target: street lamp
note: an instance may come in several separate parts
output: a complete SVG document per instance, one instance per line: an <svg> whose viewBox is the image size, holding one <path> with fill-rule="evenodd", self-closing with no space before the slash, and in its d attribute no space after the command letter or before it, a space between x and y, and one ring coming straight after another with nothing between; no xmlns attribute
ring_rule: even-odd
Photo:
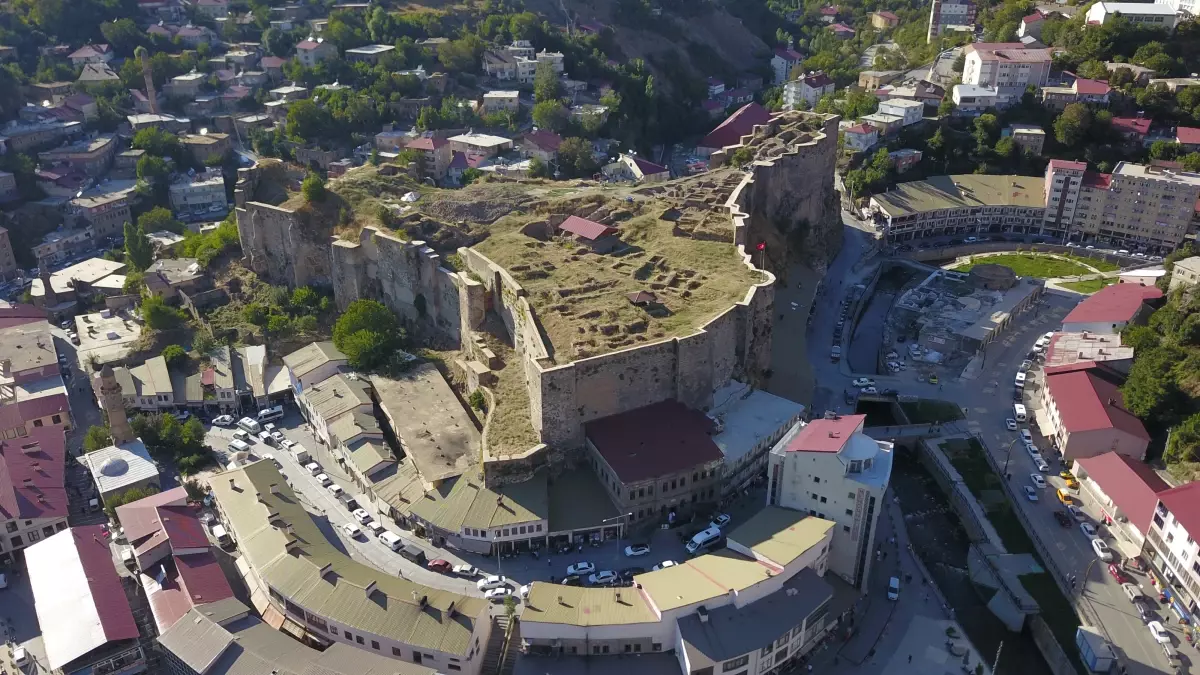
<svg viewBox="0 0 1200 675"><path fill-rule="evenodd" d="M1007 477L1007 469L1011 456L1011 449L1013 445L1019 439L1015 438L1006 444L1006 456L1004 466L1002 470L1004 477Z"/></svg>
<svg viewBox="0 0 1200 675"><path fill-rule="evenodd" d="M629 513L621 514L617 516L601 520L601 524L614 521L622 521L618 528L618 548L620 548L620 543L622 539L622 532L624 528L624 522L626 518L631 519L633 514Z"/></svg>

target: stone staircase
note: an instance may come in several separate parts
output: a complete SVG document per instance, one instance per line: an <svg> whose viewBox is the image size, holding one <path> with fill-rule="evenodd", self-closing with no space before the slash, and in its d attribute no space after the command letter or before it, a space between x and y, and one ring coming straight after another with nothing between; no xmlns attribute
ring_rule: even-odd
<svg viewBox="0 0 1200 675"><path fill-rule="evenodd" d="M515 662L519 656L519 652L521 643L520 624L520 618L515 618L511 627L508 632L508 637L503 650L503 654L500 667L500 675L510 675L514 672Z"/></svg>
<svg viewBox="0 0 1200 675"><path fill-rule="evenodd" d="M504 655L509 624L509 620L506 615L492 617L492 629L486 646L480 671L482 675L500 675Z"/></svg>

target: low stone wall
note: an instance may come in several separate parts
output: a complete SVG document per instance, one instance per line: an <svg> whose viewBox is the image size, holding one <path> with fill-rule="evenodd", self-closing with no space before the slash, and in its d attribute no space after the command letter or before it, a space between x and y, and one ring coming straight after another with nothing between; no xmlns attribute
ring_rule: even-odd
<svg viewBox="0 0 1200 675"><path fill-rule="evenodd" d="M999 535L989 521L983 508L964 482L961 475L942 450L932 443L937 439L926 439L917 444L919 458L933 476L948 497L950 504L962 522L972 542L989 544L1002 553L1006 550Z"/></svg>
<svg viewBox="0 0 1200 675"><path fill-rule="evenodd" d="M1029 617L1028 623L1033 640L1046 661L1053 675L1078 675L1078 672L1062 646L1056 639L1043 618L1039 615Z"/></svg>

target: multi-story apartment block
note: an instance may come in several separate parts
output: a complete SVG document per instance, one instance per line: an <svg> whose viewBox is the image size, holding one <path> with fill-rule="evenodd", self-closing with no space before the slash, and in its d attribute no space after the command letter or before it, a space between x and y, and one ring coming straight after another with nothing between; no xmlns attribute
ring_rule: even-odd
<svg viewBox="0 0 1200 675"><path fill-rule="evenodd" d="M849 415L814 420L806 424L800 422L782 438L771 451L768 481L768 504L798 510L835 523L829 560L829 569L850 584L864 591L874 556L874 541L879 517L884 508L883 495L887 488L892 468L892 444L875 440L862 433L866 415Z"/></svg>
<svg viewBox="0 0 1200 675"><path fill-rule="evenodd" d="M964 48L965 58L962 80L963 84L997 89L998 105L1010 103L1020 98L1030 84L1040 88L1045 86L1048 80L1052 63L1052 49L1028 49L1022 42L1010 43L974 43Z"/></svg>
<svg viewBox="0 0 1200 675"><path fill-rule="evenodd" d="M1178 21L1178 10L1172 2L1156 2L1152 3L1130 2L1097 2L1090 6L1086 16L1087 23L1101 25L1113 17L1119 15L1136 25L1157 28L1162 28L1168 31L1173 31Z"/></svg>
<svg viewBox="0 0 1200 675"><path fill-rule="evenodd" d="M405 148L422 152L423 170L427 173L439 179L445 176L450 163L453 158L451 144L447 138L422 137L409 142Z"/></svg>
<svg viewBox="0 0 1200 675"><path fill-rule="evenodd" d="M92 230L92 236L99 239L120 234L125 223L131 220L128 192L122 191L74 198L69 202L72 213Z"/></svg>
<svg viewBox="0 0 1200 675"><path fill-rule="evenodd" d="M1195 538L1200 536L1200 483L1194 482L1158 493L1158 500L1146 536L1149 546L1145 549L1150 561L1162 572L1170 572L1176 586L1185 589L1186 597L1179 595L1171 599L1171 609L1178 616L1182 608L1193 614L1200 610L1200 547Z"/></svg>
<svg viewBox="0 0 1200 675"><path fill-rule="evenodd" d="M1087 171L1086 163L1052 159L1040 186L1035 178L1024 176L941 176L911 183L902 183L886 193L871 197L872 208L892 241L947 234L982 232L1006 232L1047 235L1063 241L1093 242L1152 253L1165 253L1179 247L1188 231L1200 192L1200 174L1121 161L1110 175Z"/></svg>
<svg viewBox="0 0 1200 675"><path fill-rule="evenodd" d="M325 42L323 38L318 38L314 39L310 39L302 41L296 45L296 58L306 67L313 67L319 62L331 58L337 58L338 54L336 46L331 43Z"/></svg>
<svg viewBox="0 0 1200 675"><path fill-rule="evenodd" d="M17 152L27 152L57 141L61 139L75 137L82 133L84 128L83 123L79 121L41 121L33 123L23 123L13 120L0 129L0 147L6 151Z"/></svg>
<svg viewBox="0 0 1200 675"><path fill-rule="evenodd" d="M717 428L714 419L673 399L597 420L586 425L587 446L590 463L621 514L634 523L647 520L667 522L710 506L720 498L723 454L710 435Z"/></svg>
<svg viewBox="0 0 1200 675"><path fill-rule="evenodd" d="M1194 286L1200 282L1200 256L1192 256L1176 262L1173 267L1169 290L1174 292L1177 288Z"/></svg>
<svg viewBox="0 0 1200 675"><path fill-rule="evenodd" d="M0 462L4 469L0 484L0 521L4 531L0 538L0 556L11 558L13 553L67 528L68 508L66 490L64 485L66 446L64 432L60 427L32 429L26 436L0 440Z"/></svg>
<svg viewBox="0 0 1200 675"><path fill-rule="evenodd" d="M42 152L38 154L38 159L45 165L67 164L72 168L94 177L102 175L111 167L117 148L115 136L106 134Z"/></svg>
<svg viewBox="0 0 1200 675"><path fill-rule="evenodd" d="M801 64L804 60L804 56L789 46L776 49L770 63L773 74L773 83L776 85L782 85L789 81L792 70Z"/></svg>
<svg viewBox="0 0 1200 675"><path fill-rule="evenodd" d="M1045 382L1039 393L1048 424L1042 426L1043 433L1054 440L1064 459L1068 462L1109 452L1115 452L1140 461L1144 458L1151 437L1139 419L1125 408L1119 385L1124 379L1123 375L1103 365L1086 362L1067 365L1046 367ZM1140 289L1130 288L1135 293Z"/></svg>
<svg viewBox="0 0 1200 675"><path fill-rule="evenodd" d="M976 8L974 3L969 0L950 1L946 0L934 0L932 4L926 42L931 42L936 38L952 27L973 27L976 15Z"/></svg>
<svg viewBox="0 0 1200 675"><path fill-rule="evenodd" d="M797 109L803 101L808 109L812 109L823 96L833 93L836 84L829 76L822 72L810 72L808 75L788 82L784 85L783 100L785 109Z"/></svg>
<svg viewBox="0 0 1200 675"><path fill-rule="evenodd" d="M172 208L178 217L195 216L216 216L224 214L228 210L224 180L220 172L216 172L173 184L169 188L169 195Z"/></svg>

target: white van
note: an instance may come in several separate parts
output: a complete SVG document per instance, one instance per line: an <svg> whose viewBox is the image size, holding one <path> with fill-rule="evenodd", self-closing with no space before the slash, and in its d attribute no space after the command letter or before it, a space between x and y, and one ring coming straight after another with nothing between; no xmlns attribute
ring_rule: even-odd
<svg viewBox="0 0 1200 675"><path fill-rule="evenodd" d="M234 439L243 443L249 443L251 439L250 435L246 431L238 429L240 430L235 431L233 435Z"/></svg>
<svg viewBox="0 0 1200 675"><path fill-rule="evenodd" d="M888 599L893 601L898 600L900 585L899 577L890 577L887 594Z"/></svg>
<svg viewBox="0 0 1200 675"><path fill-rule="evenodd" d="M232 543L232 539L222 525L218 524L213 526L212 533L218 544L223 547L228 546Z"/></svg>
<svg viewBox="0 0 1200 675"><path fill-rule="evenodd" d="M720 539L721 533L720 529L716 527L710 527L695 535L688 543L685 548L689 554L695 554L707 548L712 545Z"/></svg>
<svg viewBox="0 0 1200 675"><path fill-rule="evenodd" d="M260 423L268 422L282 418L284 415L284 411L282 406L275 406L273 407L264 409L259 411L257 415L257 421Z"/></svg>
<svg viewBox="0 0 1200 675"><path fill-rule="evenodd" d="M237 422L237 426L250 433L258 434L261 430L261 427L259 423L253 419L248 417L243 417Z"/></svg>
<svg viewBox="0 0 1200 675"><path fill-rule="evenodd" d="M1016 388L1023 389L1025 385L1027 377L1026 372L1018 372L1015 377L1014 383Z"/></svg>
<svg viewBox="0 0 1200 675"><path fill-rule="evenodd" d="M231 451L238 452L246 452L250 451L250 446L246 443L238 439L234 439L229 443L228 447Z"/></svg>
<svg viewBox="0 0 1200 675"><path fill-rule="evenodd" d="M1014 417L1017 422L1026 422L1028 418L1026 409L1024 405L1019 403L1013 404Z"/></svg>
<svg viewBox="0 0 1200 675"><path fill-rule="evenodd" d="M290 448L297 462L303 465L311 461L311 455L302 445L297 444Z"/></svg>
<svg viewBox="0 0 1200 675"><path fill-rule="evenodd" d="M378 535L378 539L385 545L394 551L398 551L403 545L402 539L394 533L389 531L384 531Z"/></svg>

